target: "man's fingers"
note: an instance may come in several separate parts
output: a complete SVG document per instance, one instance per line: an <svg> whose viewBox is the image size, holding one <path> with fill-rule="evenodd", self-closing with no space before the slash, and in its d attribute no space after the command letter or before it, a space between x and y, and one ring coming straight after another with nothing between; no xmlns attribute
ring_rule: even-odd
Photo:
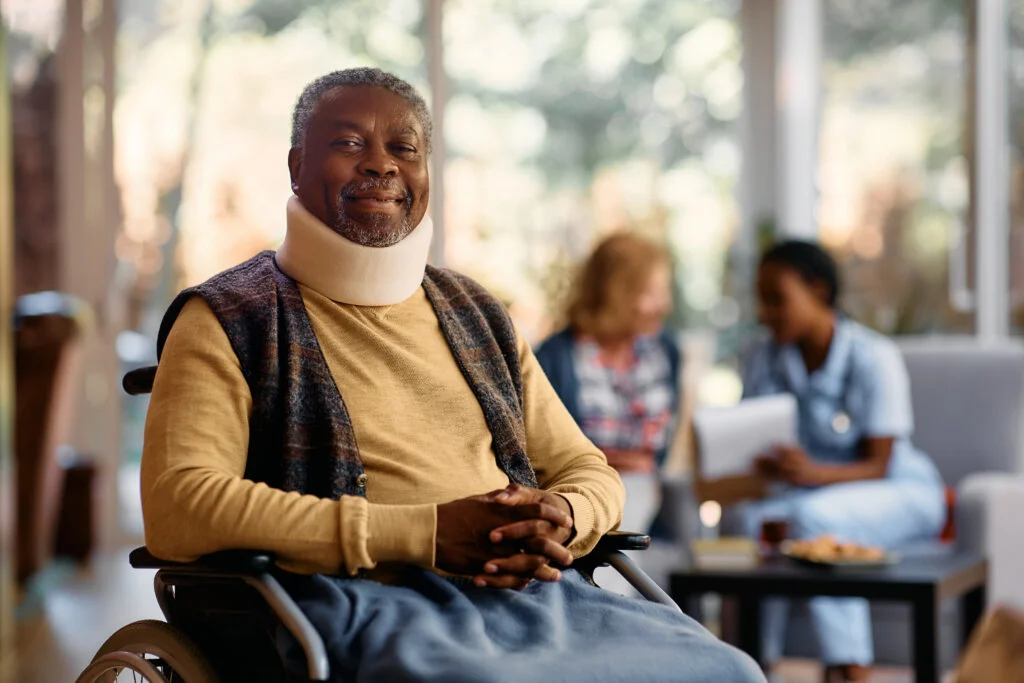
<svg viewBox="0 0 1024 683"><path fill-rule="evenodd" d="M509 486L495 494L493 499L498 502L509 505L519 505L530 502L536 499L536 491L516 484L510 484Z"/></svg>
<svg viewBox="0 0 1024 683"><path fill-rule="evenodd" d="M535 578L541 581L550 582L556 582L560 580L562 576L561 572L557 569L549 565L542 565L534 574L534 578Z"/></svg>
<svg viewBox="0 0 1024 683"><path fill-rule="evenodd" d="M530 580L516 575L506 574L504 575L476 575L473 580L475 586L480 587L507 588L515 590L523 590Z"/></svg>
<svg viewBox="0 0 1024 683"><path fill-rule="evenodd" d="M526 541L525 546L527 550L539 554L543 554L556 564L566 567L570 565L573 561L573 555L569 550L559 543L549 538L535 537Z"/></svg>
<svg viewBox="0 0 1024 683"><path fill-rule="evenodd" d="M492 543L499 543L523 539L543 534L550 533L554 528L551 523L540 519L529 519L523 521L515 522L495 529L490 533L489 538Z"/></svg>
<svg viewBox="0 0 1024 683"><path fill-rule="evenodd" d="M498 543L510 539L519 539L542 533L552 533L552 526L571 529L573 522L572 518L553 506L545 504L532 504L519 507L524 517L522 521L510 523L492 530L488 539L493 543Z"/></svg>
<svg viewBox="0 0 1024 683"><path fill-rule="evenodd" d="M487 561L483 566L484 574L517 574L521 576L533 576L540 568L548 563L548 558L542 555L522 552L506 558L499 558Z"/></svg>
<svg viewBox="0 0 1024 683"><path fill-rule="evenodd" d="M539 519L548 521L557 526L561 526L567 528L571 528L573 524L572 517L559 508L547 503L543 503L537 502L520 505L519 510L523 519Z"/></svg>
<svg viewBox="0 0 1024 683"><path fill-rule="evenodd" d="M521 519L545 519L556 525L571 528L573 524L572 516L568 514L557 505L543 501L547 494L534 489L513 484L498 493L486 494L494 501L504 505L517 507L517 513Z"/></svg>
<svg viewBox="0 0 1024 683"><path fill-rule="evenodd" d="M572 554L560 543L550 536L557 529L548 523L540 520L527 520L502 527L492 532L490 537L497 547L505 551L511 542L520 541L520 545L528 551L544 555L558 563L567 566L572 562ZM504 551L497 554L509 554Z"/></svg>
<svg viewBox="0 0 1024 683"><path fill-rule="evenodd" d="M523 553L507 558L502 558L488 561L484 565L484 575L493 575L515 574L521 578L530 577L545 581L558 581L561 577L561 572L548 564L549 558L545 556L528 553Z"/></svg>

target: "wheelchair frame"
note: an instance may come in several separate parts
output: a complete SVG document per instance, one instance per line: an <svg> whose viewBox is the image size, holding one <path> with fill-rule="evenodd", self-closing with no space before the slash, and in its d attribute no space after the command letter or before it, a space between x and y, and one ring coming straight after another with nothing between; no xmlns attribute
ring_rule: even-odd
<svg viewBox="0 0 1024 683"><path fill-rule="evenodd" d="M167 622L172 623L174 592L175 586L202 585L222 581L237 581L249 586L259 594L273 614L298 642L305 655L307 673L309 681L327 681L330 675L328 656L324 642L309 620L274 575L275 558L271 553L248 550L227 550L207 555L194 562L184 563L165 561L155 557L144 546L130 552L129 561L137 569L155 569L154 586L158 604ZM619 572L645 599L668 606L682 613L678 605L623 552L645 550L650 546L650 537L644 534L616 531L603 536L593 551L573 565L591 579L595 568L607 565ZM127 373L123 379L123 388L132 396L151 392L156 366L143 368ZM93 665L101 656L114 654L129 662L139 660L146 666L146 661L133 652L124 651L113 653L98 653Z"/></svg>
<svg viewBox="0 0 1024 683"><path fill-rule="evenodd" d="M141 569L157 569L154 585L158 603L166 619L171 622L173 587L181 585L204 585L213 580L237 580L253 588L263 599L274 614L302 647L306 660L307 674L310 681L326 681L329 677L329 667L326 649L322 639L308 619L271 572L276 563L272 554L250 551L233 550L210 554L193 563L177 563L157 559L143 546L131 552L129 559L133 567ZM615 569L647 600L665 605L681 612L677 604L622 551L640 551L650 546L650 536L626 532L611 532L602 538L593 552L579 561L579 570L590 576L596 567L608 565Z"/></svg>

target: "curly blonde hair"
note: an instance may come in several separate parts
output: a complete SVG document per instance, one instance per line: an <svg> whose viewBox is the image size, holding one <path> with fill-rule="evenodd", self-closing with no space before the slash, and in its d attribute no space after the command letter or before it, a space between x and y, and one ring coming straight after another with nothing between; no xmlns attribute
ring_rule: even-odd
<svg viewBox="0 0 1024 683"><path fill-rule="evenodd" d="M629 310L640 291L647 286L650 276L659 265L667 268L671 265L666 250L654 242L632 233L616 233L602 240L595 248L579 272L568 307L569 327L578 334L599 337L617 335L627 331L630 318Z"/></svg>

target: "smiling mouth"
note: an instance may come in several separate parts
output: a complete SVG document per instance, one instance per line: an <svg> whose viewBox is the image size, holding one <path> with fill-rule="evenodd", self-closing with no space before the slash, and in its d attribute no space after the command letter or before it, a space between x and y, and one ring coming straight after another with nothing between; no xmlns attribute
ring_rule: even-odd
<svg viewBox="0 0 1024 683"><path fill-rule="evenodd" d="M349 207L350 210L361 212L388 214L394 214L401 211L406 205L405 197L399 198L384 196L362 195L348 195L343 197L344 205Z"/></svg>
<svg viewBox="0 0 1024 683"><path fill-rule="evenodd" d="M367 195L347 195L343 198L347 201L370 202L375 202L383 204L388 203L402 203L406 200L404 196L389 196Z"/></svg>

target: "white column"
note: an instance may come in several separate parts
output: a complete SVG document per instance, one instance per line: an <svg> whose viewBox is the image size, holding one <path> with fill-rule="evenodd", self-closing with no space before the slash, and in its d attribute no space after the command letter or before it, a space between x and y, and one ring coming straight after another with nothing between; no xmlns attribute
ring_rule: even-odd
<svg viewBox="0 0 1024 683"><path fill-rule="evenodd" d="M812 240L818 237L817 202L818 145L821 93L822 28L822 0L777 0L777 47L776 98L777 161L776 172L778 199L778 226L781 234Z"/></svg>
<svg viewBox="0 0 1024 683"><path fill-rule="evenodd" d="M447 81L444 64L443 33L443 10L444 0L425 0L426 10L426 40L428 75L432 96L431 104L433 120L433 148L430 166L431 186L430 212L434 225L434 236L430 251L430 262L437 267L443 266L445 261L444 180L445 154L444 125L444 116L447 97Z"/></svg>
<svg viewBox="0 0 1024 683"><path fill-rule="evenodd" d="M989 341L1009 336L1009 162L1007 72L1007 8L1005 0L974 0L977 4L975 104L976 174L975 222L977 243L975 257L977 317L976 326L978 338Z"/></svg>
<svg viewBox="0 0 1024 683"><path fill-rule="evenodd" d="M744 0L740 15L744 57L743 172L740 187L742 226L736 250L741 262L746 262L757 249L757 226L766 222L774 223L778 235L814 239L818 232L817 219L818 126L820 118L822 0Z"/></svg>
<svg viewBox="0 0 1024 683"><path fill-rule="evenodd" d="M744 84L741 134L743 153L743 164L739 190L740 197L741 225L735 248L737 266L741 269L740 291L750 291L753 266L757 258L758 240L758 226L767 222L776 223L779 216L776 166L778 162L777 143L776 88L777 42L776 19L779 0L745 0L741 6L740 21L742 39Z"/></svg>

